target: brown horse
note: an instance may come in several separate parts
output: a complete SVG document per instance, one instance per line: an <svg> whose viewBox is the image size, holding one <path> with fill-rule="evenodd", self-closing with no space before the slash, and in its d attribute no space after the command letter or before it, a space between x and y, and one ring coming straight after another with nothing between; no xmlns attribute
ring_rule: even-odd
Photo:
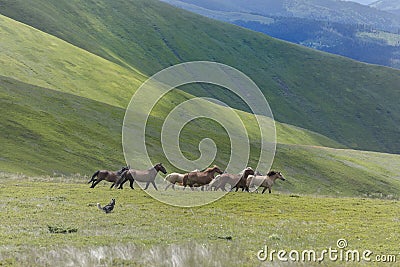
<svg viewBox="0 0 400 267"><path fill-rule="evenodd" d="M158 190L156 185L155 182L155 178L158 172L160 171L165 174L168 173L162 164L163 163L158 163L153 167L147 170L137 170L131 169L127 170L121 174L121 179L117 182L116 187L120 186L117 188L122 189L124 183L128 181L129 179L130 183L130 186L133 190L133 184L135 180L139 181L140 182L146 182L146 185L144 189L145 190L147 189L150 183L153 185L156 190Z"/></svg>
<svg viewBox="0 0 400 267"><path fill-rule="evenodd" d="M193 191L193 186L199 187L202 186L209 184L214 178L214 174L217 173L221 174L223 173L215 164L212 168L208 168L204 171L195 172L191 172L184 175L183 182L184 190L188 185Z"/></svg>
<svg viewBox="0 0 400 267"><path fill-rule="evenodd" d="M175 190L175 185L177 184L182 186L183 184L183 179L185 174L175 173L176 172L168 174L165 178L165 181L169 182L165 189L166 190L171 186L173 187L171 188ZM197 170L193 170L192 172L196 172L200 170L195 169Z"/></svg>
<svg viewBox="0 0 400 267"><path fill-rule="evenodd" d="M210 188L214 187L215 192L219 189L223 190L221 191L226 191L226 184L230 184L231 188L230 190L232 190L240 180L243 176L243 179L248 179L246 178L250 175L254 175L254 170L250 167L248 167L238 174L235 174L225 173L217 176L209 185Z"/></svg>
<svg viewBox="0 0 400 267"><path fill-rule="evenodd" d="M248 177L247 182L247 188L258 185L260 187L264 187L262 194L266 191L267 187L269 191L270 194L271 192L271 188L275 182L275 180L279 179L283 181L285 181L285 179L281 172L271 171L265 176L254 176L252 175ZM258 193L258 188L257 191Z"/></svg>
<svg viewBox="0 0 400 267"><path fill-rule="evenodd" d="M249 175L254 175L254 171L253 169L248 167L249 168L246 168L238 180L238 181L231 189L232 192L234 188L236 188L235 192L237 192L239 188L242 188L242 193L245 189L248 193L249 192L249 188L247 186L246 182Z"/></svg>
<svg viewBox="0 0 400 267"><path fill-rule="evenodd" d="M91 183L92 181L92 184L90 188L94 188L97 184L104 180L113 183L110 188L111 189L120 178L121 174L125 171L129 169L128 165L124 167L122 167L121 170L115 172L113 171L103 170L99 170L94 173L91 179L88 183Z"/></svg>

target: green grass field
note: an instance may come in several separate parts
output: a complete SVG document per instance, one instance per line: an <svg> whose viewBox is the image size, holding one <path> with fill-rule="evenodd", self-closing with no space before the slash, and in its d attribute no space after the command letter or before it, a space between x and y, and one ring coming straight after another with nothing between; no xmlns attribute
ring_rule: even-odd
<svg viewBox="0 0 400 267"><path fill-rule="evenodd" d="M337 240L344 238L348 243L348 249L363 251L369 249L376 255L398 255L400 238L398 223L400 219L399 201L362 198L334 198L283 193L273 188L273 194L230 193L216 202L197 208L179 208L160 203L139 189L109 190L109 184L103 183L91 190L84 177L21 177L2 174L0 181L0 200L2 211L0 258L1 265L34 266L64 265L71 264L97 266L171 266L171 261L175 259L177 266L228 266L254 266L261 265L257 258L257 252L266 245L271 249L291 251L311 249L321 251L330 247L335 248ZM116 207L112 213L106 214L96 208L96 203L107 204L111 198L116 198ZM187 192L184 197L197 197L214 192ZM183 197L181 190L165 192L178 198ZM333 263L326 260L327 265L343 266L343 262ZM319 265L313 261L304 265ZM275 264L280 265L276 258Z"/></svg>

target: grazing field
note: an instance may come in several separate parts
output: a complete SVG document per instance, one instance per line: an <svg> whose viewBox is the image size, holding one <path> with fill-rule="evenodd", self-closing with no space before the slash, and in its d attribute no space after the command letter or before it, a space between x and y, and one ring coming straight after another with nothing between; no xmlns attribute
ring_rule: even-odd
<svg viewBox="0 0 400 267"><path fill-rule="evenodd" d="M314 249L318 253L325 249L372 251L370 259L375 261L377 256L390 256L386 266L391 266L399 255L400 234L398 228L400 217L400 204L398 200L358 198L337 198L283 193L276 190L271 194L241 193L230 193L218 201L198 208L186 208L174 207L158 202L140 189L109 190L109 183L101 183L94 189L90 189L86 177L30 177L2 174L0 178L0 197L2 220L0 227L0 265L33 266L64 266L68 264L86 266L139 266L143 265L164 266L254 266L267 264L257 259L257 252L266 246L271 250L301 251ZM173 194L177 197L197 197L202 194L214 194L214 192L187 192L168 190L164 194ZM107 204L111 198L117 199L113 213L106 214L96 207L96 203ZM341 266L345 263L339 260L331 261L326 256L324 264ZM338 249L337 244L338 239L346 239L348 248ZM313 261L300 262L306 266L320 264ZM274 262L277 266L282 264L275 255Z"/></svg>

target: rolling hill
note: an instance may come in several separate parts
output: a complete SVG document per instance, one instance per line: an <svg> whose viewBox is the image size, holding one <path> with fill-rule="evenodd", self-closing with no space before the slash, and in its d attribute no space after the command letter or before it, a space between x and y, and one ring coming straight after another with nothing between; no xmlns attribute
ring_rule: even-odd
<svg viewBox="0 0 400 267"><path fill-rule="evenodd" d="M220 2L220 7L217 3L211 4L207 1L190 1L166 0L164 1L178 7L207 17L228 22L252 30L263 33L276 38L322 51L351 58L366 63L381 65L400 69L400 40L399 27L390 31L384 26L380 24L383 14L378 14L368 19L368 23L348 19L347 12L340 12L342 17L317 17L312 14L282 13L271 8L274 4L267 2L263 3L252 2L246 7L239 8L237 5ZM358 5L353 3L347 8L356 14L352 18L367 17L366 11L371 12L369 8L358 9ZM334 6L349 5L340 1L333 3L327 7L332 13L336 12ZM253 13L260 4L270 8L263 13ZM278 5L284 3L280 1Z"/></svg>
<svg viewBox="0 0 400 267"><path fill-rule="evenodd" d="M400 135L399 126L399 107L396 102L399 97L400 72L392 69L368 65L293 45L237 27L217 22L177 9L156 1L138 1L124 0L109 2L74 2L42 0L27 6L24 1L0 1L2 14L60 38L74 45L128 69L136 71L149 76L165 67L181 62L196 60L209 60L224 63L239 69L251 77L259 86L268 99L277 120L322 134L351 148L398 153L400 149L400 144L396 141ZM197 96L211 95L231 104L236 108L241 108L231 96L201 87L190 87L187 92Z"/></svg>
<svg viewBox="0 0 400 267"><path fill-rule="evenodd" d="M378 0L380 1L376 1L370 4L370 6L381 10L395 14L399 16L400 16L400 5L399 1L393 0Z"/></svg>
<svg viewBox="0 0 400 267"><path fill-rule="evenodd" d="M211 21L155 2L150 6L147 1L135 1L135 6L125 6L120 2L100 2L104 5L85 2L88 10L102 9L106 5L121 4L121 12L132 12L140 8L153 23L148 27L170 33L164 40L147 33L148 43L141 39L141 48L122 49L123 44L136 44L132 39L121 38L116 40L111 33L120 29L105 23L112 31L99 31L80 39L79 32L62 32L69 27L69 20L63 20L61 14L68 15L75 7L64 2L48 2L47 8L54 8L52 16L60 16L60 25L48 24L65 38L61 39L6 17L0 15L1 53L0 57L1 131L0 140L4 149L0 161L0 169L6 172L42 175L81 173L89 176L98 168L119 168L124 162L120 143L123 114L132 94L152 69L156 71L163 64L179 62L179 57L191 59L211 59L206 56L214 55L252 74L253 78L264 85L262 89L269 99L276 117L287 118L286 123L292 118L302 119L296 125L321 127L319 133L327 132L322 126L332 124L328 131L343 123L349 127L340 138L330 138L317 133L284 123L277 123L278 147L274 167L284 171L290 178L284 187L277 187L288 192L350 196L362 196L374 193L381 193L385 196L397 194L400 184L398 175L400 167L398 155L348 150L344 149L349 142L353 148L361 144L385 151L386 145L395 146L393 135L398 134L397 128L391 128L397 120L395 83L400 79L398 71L363 64L298 47L232 26ZM163 110L171 109L166 105L172 101L183 101L191 97L190 92L200 95L208 93L209 87L191 87L186 92L178 90L161 102L160 107L153 115L154 125L150 125L150 130L159 128L163 120ZM218 143L226 144L226 136L219 132L197 132L188 127L181 149L190 157L196 156L198 141L203 135L212 136ZM197 28L208 28L198 47L183 33ZM340 117L349 110L357 115L383 120L376 131L365 118L356 124L351 115ZM149 145L156 155L156 159L163 160L163 156L157 154L158 131L150 131ZM170 27L183 18L190 18L188 25L179 24L183 31L173 31ZM99 21L102 17L88 15L80 17L74 13L76 25L85 25L77 19L95 18ZM380 106L379 99L385 103L381 110L373 109L366 112L362 105ZM145 61L127 55L140 53L148 49ZM138 32L148 30L146 22L133 27ZM241 116L248 118L247 125L252 128L251 115L240 110ZM22 17L34 20L36 14L28 12ZM273 72L272 76L266 71L260 71L261 65ZM154 54L150 53L156 43L160 45ZM257 153L252 152L251 162L257 160ZM338 88L338 84L347 86L345 92ZM317 113L316 107L331 112ZM309 116L301 118L302 113L308 110ZM67 37L75 35L75 39L66 42ZM348 109L336 113L336 107ZM191 47L198 48L189 56ZM85 26L74 28L84 32ZM274 68L261 62L271 62ZM376 139L375 133L385 133ZM257 142L252 142L252 148L257 148ZM289 101L296 98L299 105ZM391 115L387 117L386 109L390 109ZM375 114L386 113L381 118ZM222 151L226 158L226 146ZM17 2L14 11L19 11ZM104 34L103 39L95 34ZM261 59L256 59L259 50ZM203 47L210 40L215 41ZM166 163L168 170L174 170ZM223 113L224 107L218 107ZM83 13L85 8L78 9ZM334 96L340 98L330 100Z"/></svg>

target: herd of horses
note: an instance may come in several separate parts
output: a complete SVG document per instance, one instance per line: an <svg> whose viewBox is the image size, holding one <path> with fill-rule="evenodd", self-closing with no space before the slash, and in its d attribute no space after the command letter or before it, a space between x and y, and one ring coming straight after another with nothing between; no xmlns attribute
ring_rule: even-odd
<svg viewBox="0 0 400 267"><path fill-rule="evenodd" d="M271 188L277 179L284 181L285 179L281 172L271 171L264 175L255 171L250 167L245 168L243 171L237 174L224 173L219 167L214 165L214 166L206 169L202 171L198 170L194 170L185 174L175 173L168 174L165 179L168 183L165 189L166 190L171 186L175 191L175 185L182 186L184 191L188 185L193 191L195 187L199 187L203 190L218 190L227 191L226 186L228 183L230 186L230 191L241 189L248 192L250 188L255 187L258 193L258 187L263 187L262 194L268 189L271 194ZM92 183L91 188L93 188L102 181L107 181L112 183L111 188L123 189L123 186L128 180L132 189L134 189L133 185L134 181L146 183L145 190L152 184L155 189L158 190L155 179L159 171L167 175L167 172L161 162L146 170L139 170L131 169L130 166L126 166L117 171L99 170L94 173L91 179L88 183Z"/></svg>

